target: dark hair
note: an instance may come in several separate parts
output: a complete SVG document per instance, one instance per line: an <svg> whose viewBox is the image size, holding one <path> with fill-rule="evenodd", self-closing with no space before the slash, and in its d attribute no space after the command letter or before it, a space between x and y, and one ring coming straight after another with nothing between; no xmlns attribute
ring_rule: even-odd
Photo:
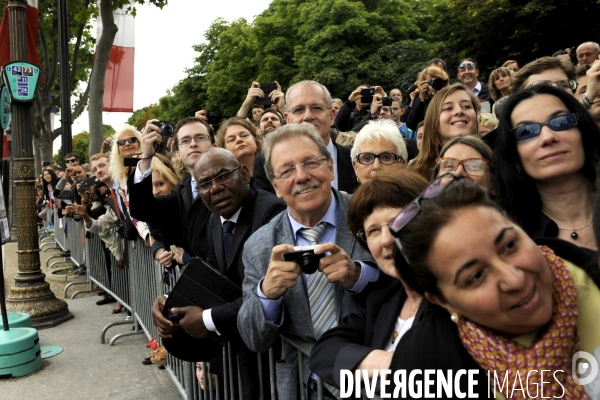
<svg viewBox="0 0 600 400"><path fill-rule="evenodd" d="M457 70L461 63L465 62L463 61L468 61L474 63L475 67L475 69L480 69L478 68L478 64L474 59L470 58L462 58L458 63L457 68Z"/></svg>
<svg viewBox="0 0 600 400"><path fill-rule="evenodd" d="M210 125L204 120L200 118L194 117L185 117L178 122L175 127L174 136L174 146L175 150L178 150L178 133L181 128L182 127L188 124L198 122L205 126L207 128L210 138L212 144L216 143L215 142L215 135L214 130L211 125Z"/></svg>
<svg viewBox="0 0 600 400"><path fill-rule="evenodd" d="M522 87L527 79L532 75L541 73L541 72L552 69L561 69L566 75L568 79L575 79L574 68L570 61L562 58L552 57L542 57L524 65L512 78L509 93L515 93L518 91L523 89Z"/></svg>
<svg viewBox="0 0 600 400"><path fill-rule="evenodd" d="M419 122L416 127L415 132L419 130L418 129L424 126L424 120L420 122Z"/></svg>
<svg viewBox="0 0 600 400"><path fill-rule="evenodd" d="M421 294L428 292L434 295L440 294L436 277L427 263L428 256L432 246L440 230L454 219L456 211L470 207L489 207L503 214L505 213L489 197L485 189L479 185L463 178L451 184L435 198L420 201L421 212L401 230L398 237L402 245L402 253L396 251L395 264L400 275L409 287Z"/></svg>
<svg viewBox="0 0 600 400"><path fill-rule="evenodd" d="M438 65L436 64L442 64L443 68L443 70L447 71L447 67L445 61L440 58L432 58L427 64L428 66L432 64Z"/></svg>
<svg viewBox="0 0 600 400"><path fill-rule="evenodd" d="M404 169L401 171L391 171L383 170L377 177L362 184L353 195L349 203L348 212L348 226L351 232L362 247L368 250L367 244L361 239L358 233L363 227L364 222L374 209L382 207L404 207L418 196L421 191L426 187L428 183L423 177L416 173Z"/></svg>
<svg viewBox="0 0 600 400"><path fill-rule="evenodd" d="M69 153L65 155L64 159L66 160L67 158L74 157L78 162L79 160L79 156L77 154L73 153Z"/></svg>
<svg viewBox="0 0 600 400"><path fill-rule="evenodd" d="M253 110L259 108L263 110L264 110L264 106L256 104L253 104L251 110Z"/></svg>
<svg viewBox="0 0 600 400"><path fill-rule="evenodd" d="M262 118L265 114L271 113L278 117L279 121L282 126L286 124L286 122L280 113L280 112L272 108L267 108L260 114L257 122L259 125Z"/></svg>
<svg viewBox="0 0 600 400"><path fill-rule="evenodd" d="M578 121L578 128L580 132L585 159L581 172L586 176L592 186L596 182L597 176L596 169L599 163L600 135L600 130L594 122L585 108L577 101L573 95L561 89L546 85L537 85L528 89L520 91L510 96L501 115L497 133L495 151L496 160L495 167L498 200L511 216L529 232L535 229L536 220L541 210L541 200L534 180L525 173L517 149L517 142L511 131L513 127L511 119L512 111L523 101L543 94L555 96L565 105L569 112L577 115Z"/></svg>
<svg viewBox="0 0 600 400"><path fill-rule="evenodd" d="M576 79L587 75L587 71L591 68L590 65L585 64L583 65L582 65L575 67L575 77Z"/></svg>
<svg viewBox="0 0 600 400"><path fill-rule="evenodd" d="M47 171L51 177L51 182L50 182L53 192L59 179L52 168L47 168L42 171L42 186L44 197L47 201L51 198L50 197L48 189L48 182L46 182L43 178L43 172Z"/></svg>
<svg viewBox="0 0 600 400"><path fill-rule="evenodd" d="M569 55L569 54L566 50L562 49L557 51L552 54L552 57L556 57L562 55Z"/></svg>

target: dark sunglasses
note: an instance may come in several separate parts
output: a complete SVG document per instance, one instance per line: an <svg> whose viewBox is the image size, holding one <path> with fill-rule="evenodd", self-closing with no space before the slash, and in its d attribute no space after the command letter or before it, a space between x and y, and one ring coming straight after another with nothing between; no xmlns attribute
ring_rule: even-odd
<svg viewBox="0 0 600 400"><path fill-rule="evenodd" d="M563 131L575 127L578 123L578 119L576 114L568 114L559 116L542 123L533 123L522 125L511 130L517 141L529 139L540 135L542 127L545 126L549 127L552 131Z"/></svg>
<svg viewBox="0 0 600 400"><path fill-rule="evenodd" d="M431 199L436 197L443 193L446 188L455 182L464 178L451 173L447 173L437 178L430 183L417 198L402 209L392 221L389 225L390 231L398 248L402 251L402 246L398 237L400 232L418 215L421 210L421 201L425 199Z"/></svg>
<svg viewBox="0 0 600 400"><path fill-rule="evenodd" d="M71 163L79 161L75 158L71 158L73 159L67 159L66 158L65 163Z"/></svg>
<svg viewBox="0 0 600 400"><path fill-rule="evenodd" d="M130 137L132 138L117 140L118 147L119 146L123 146L127 143L132 144L138 142L138 139L135 137Z"/></svg>

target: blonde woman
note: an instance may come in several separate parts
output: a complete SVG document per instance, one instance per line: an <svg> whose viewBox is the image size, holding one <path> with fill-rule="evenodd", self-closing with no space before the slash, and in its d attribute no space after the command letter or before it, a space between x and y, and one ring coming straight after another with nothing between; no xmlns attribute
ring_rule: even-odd
<svg viewBox="0 0 600 400"><path fill-rule="evenodd" d="M433 97L441 90L449 85L449 76L445 71L435 66L430 66L421 72L418 83L418 87L415 91L417 93L414 98L406 119L406 124L409 129L416 130L418 123L424 120L426 112Z"/></svg>

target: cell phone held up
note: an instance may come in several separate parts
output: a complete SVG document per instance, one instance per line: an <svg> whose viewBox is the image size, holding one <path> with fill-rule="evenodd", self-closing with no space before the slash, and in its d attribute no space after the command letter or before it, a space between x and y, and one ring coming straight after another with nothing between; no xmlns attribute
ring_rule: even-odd
<svg viewBox="0 0 600 400"><path fill-rule="evenodd" d="M283 253L281 257L283 261L289 261L297 263L300 267L303 273L308 274L312 274L316 272L318 268L320 259L324 257L324 254L315 254L313 250L317 247L313 245L314 246L295 246L293 252Z"/></svg>
<svg viewBox="0 0 600 400"><path fill-rule="evenodd" d="M365 104L369 104L373 102L374 89L372 88L362 88L361 91L361 103Z"/></svg>
<svg viewBox="0 0 600 400"><path fill-rule="evenodd" d="M272 103L270 95L273 91L277 90L277 86L275 82L267 82L265 83L259 83L260 87L260 88L264 93L264 98L260 98L256 99L255 104L265 106L270 106Z"/></svg>

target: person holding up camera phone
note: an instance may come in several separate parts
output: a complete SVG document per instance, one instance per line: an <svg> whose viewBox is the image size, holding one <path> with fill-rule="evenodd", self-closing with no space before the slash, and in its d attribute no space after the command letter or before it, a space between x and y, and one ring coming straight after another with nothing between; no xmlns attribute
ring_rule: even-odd
<svg viewBox="0 0 600 400"><path fill-rule="evenodd" d="M354 131L357 126L362 125L371 118L370 110L375 94L382 97L387 96L380 86L359 85L349 96L347 100L342 105L335 117L335 127L341 132Z"/></svg>
<svg viewBox="0 0 600 400"><path fill-rule="evenodd" d="M445 71L435 66L430 66L419 74L418 84L412 104L406 119L406 124L409 129L416 130L416 126L422 121L423 121L429 104L434 95L449 84L449 76Z"/></svg>
<svg viewBox="0 0 600 400"><path fill-rule="evenodd" d="M270 108L276 108L282 115L286 110L284 98L284 94L281 90L281 87L277 81L264 83L261 83L254 81L248 91L246 98L235 116L239 118L247 118L248 110L255 104L259 104L260 113L257 109L257 116L261 114L265 107Z"/></svg>

